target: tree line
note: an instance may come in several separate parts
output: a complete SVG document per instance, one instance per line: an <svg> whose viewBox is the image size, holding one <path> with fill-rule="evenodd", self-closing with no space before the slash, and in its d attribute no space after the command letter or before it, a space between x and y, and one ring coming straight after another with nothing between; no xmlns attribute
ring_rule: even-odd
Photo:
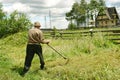
<svg viewBox="0 0 120 80"><path fill-rule="evenodd" d="M84 26L84 27L88 25L86 24L90 21L88 20L95 20L96 17L98 12L101 10L103 10L106 6L105 1L103 0L90 0L90 2L86 2L85 0L80 0L80 2L76 2L72 5L72 9L68 12L66 14L66 20L69 21L68 29L74 29L78 28L82 26Z"/></svg>
<svg viewBox="0 0 120 80"><path fill-rule="evenodd" d="M17 12L17 11L12 12L11 14L7 14L6 12L3 12L2 7L3 7L1 3L0 6L0 38L1 38L8 35L16 33L22 31L26 30L30 27L31 27L32 24L28 17L27 18L26 14Z"/></svg>

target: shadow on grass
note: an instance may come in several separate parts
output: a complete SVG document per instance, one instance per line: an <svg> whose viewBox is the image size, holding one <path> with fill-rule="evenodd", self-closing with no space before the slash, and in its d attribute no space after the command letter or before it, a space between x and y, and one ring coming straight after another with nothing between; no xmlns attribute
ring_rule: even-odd
<svg viewBox="0 0 120 80"><path fill-rule="evenodd" d="M11 71L13 71L17 73L19 73L19 75L22 73L23 69L23 67L13 66L11 69Z"/></svg>
<svg viewBox="0 0 120 80"><path fill-rule="evenodd" d="M23 67L15 66L14 65L11 69L11 71L12 71L19 74L21 77L24 77L27 72L23 72ZM39 72L37 71L41 70L39 68L33 71L29 72L31 74L35 74ZM46 69L41 69L44 70Z"/></svg>

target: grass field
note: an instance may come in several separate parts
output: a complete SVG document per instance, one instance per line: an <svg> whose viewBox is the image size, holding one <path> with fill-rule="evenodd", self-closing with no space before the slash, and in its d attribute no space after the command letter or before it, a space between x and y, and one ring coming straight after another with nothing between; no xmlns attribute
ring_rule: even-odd
<svg viewBox="0 0 120 80"><path fill-rule="evenodd" d="M35 55L33 60L32 65L28 73L23 77L20 76L19 73L22 69L24 64L25 53L27 41L27 32L21 32L7 37L5 38L0 39L0 80L119 80L120 78L120 63L119 65L120 59L120 46L118 45L113 44L113 43L98 33L97 35L92 38L88 36L86 37L75 38L71 40L65 39L67 40L59 39L54 39L50 38L51 42L50 45L52 46L63 55L69 58L69 62L66 65L66 61L68 61L64 59L51 49L49 46L42 44L43 48L43 53L46 65L47 70L39 70L39 60L37 55Z"/></svg>

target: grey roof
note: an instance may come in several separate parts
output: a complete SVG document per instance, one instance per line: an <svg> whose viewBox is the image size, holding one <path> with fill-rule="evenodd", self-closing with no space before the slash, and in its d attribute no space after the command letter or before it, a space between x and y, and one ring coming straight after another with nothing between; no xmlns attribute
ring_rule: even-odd
<svg viewBox="0 0 120 80"><path fill-rule="evenodd" d="M108 13L110 18L113 19L114 19L114 13L116 15L116 19L119 19L119 17L115 7L109 7L111 8L106 8L107 12Z"/></svg>
<svg viewBox="0 0 120 80"><path fill-rule="evenodd" d="M109 19L114 19L114 14L115 16L116 14L116 18L115 19L120 19L116 9L115 7L107 7L103 10L104 11L100 10L97 17L101 15L107 15ZM103 13L104 12L106 13Z"/></svg>

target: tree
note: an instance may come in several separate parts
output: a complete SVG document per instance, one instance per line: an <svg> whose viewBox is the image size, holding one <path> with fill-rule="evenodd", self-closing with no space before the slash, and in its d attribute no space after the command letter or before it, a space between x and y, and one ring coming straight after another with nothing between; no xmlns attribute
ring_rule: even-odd
<svg viewBox="0 0 120 80"><path fill-rule="evenodd" d="M68 29L72 30L77 28L75 24L73 23L69 23L68 25Z"/></svg>
<svg viewBox="0 0 120 80"><path fill-rule="evenodd" d="M80 18L82 17L81 12L81 10L79 4L76 2L73 6L72 11L73 9L72 13L73 11L73 18L76 23L77 27L79 27Z"/></svg>
<svg viewBox="0 0 120 80"><path fill-rule="evenodd" d="M32 24L28 17L23 13L19 13L16 11L15 11L8 16L8 14L4 13L2 9L2 5L0 3L0 38L7 35L16 33L20 31L23 31L29 28Z"/></svg>
<svg viewBox="0 0 120 80"><path fill-rule="evenodd" d="M3 20L5 16L5 14L2 9L2 4L0 2L0 20Z"/></svg>
<svg viewBox="0 0 120 80"><path fill-rule="evenodd" d="M13 29L11 30L12 32L10 33L14 33L28 29L28 28L31 24L31 22L30 21L24 13L19 13L16 11L14 11L14 12L10 14L10 17L8 23L9 29Z"/></svg>
<svg viewBox="0 0 120 80"><path fill-rule="evenodd" d="M5 14L2 9L2 4L0 2L0 39L2 36L3 35L7 33L7 29L5 28L8 26L5 26L6 22L5 24L6 18Z"/></svg>
<svg viewBox="0 0 120 80"><path fill-rule="evenodd" d="M106 6L105 1L103 0L99 0L99 11L103 11Z"/></svg>
<svg viewBox="0 0 120 80"><path fill-rule="evenodd" d="M106 5L105 6L105 1L103 0L90 0L89 7L90 19L96 21L96 19L97 15L100 10L103 10ZM96 22L95 21L95 23L96 23ZM96 26L96 25L95 24L95 26Z"/></svg>
<svg viewBox="0 0 120 80"><path fill-rule="evenodd" d="M73 20L76 21L77 21L77 17L79 16L79 10L78 12L79 6L78 2L77 2L75 3L74 3L71 10L69 11L71 12L67 12L66 15L66 20L70 21L69 25L70 24L73 24ZM78 26L78 23L77 24Z"/></svg>
<svg viewBox="0 0 120 80"><path fill-rule="evenodd" d="M97 13L99 10L99 3L95 0L91 0L89 6L91 18L91 20L94 20L96 17Z"/></svg>
<svg viewBox="0 0 120 80"><path fill-rule="evenodd" d="M99 0L99 6L106 7L105 1L103 0Z"/></svg>
<svg viewBox="0 0 120 80"><path fill-rule="evenodd" d="M71 25L73 23L73 19L74 21L78 28L80 24L85 22L85 10L86 12L85 8L86 4L85 0L81 0L80 4L77 2L74 3L72 7L72 11L71 9L70 12L66 13L66 18L69 22L70 20Z"/></svg>
<svg viewBox="0 0 120 80"><path fill-rule="evenodd" d="M84 0L81 0L80 3L76 2L73 4L72 9L68 12L66 14L66 20L70 21L71 25L73 23L75 23L77 27L78 27L83 24L86 24L86 20L89 24L89 20L88 22L89 18L90 20L94 20L95 21L97 15L100 10L104 9L105 5L105 1L103 0L90 0L90 3L88 3Z"/></svg>
<svg viewBox="0 0 120 80"><path fill-rule="evenodd" d="M81 0L80 3L80 8L81 12L80 10L82 17L81 15L80 22L81 23L85 24L84 27L86 26L86 21L87 15L86 11L87 13L87 2L85 0Z"/></svg>

